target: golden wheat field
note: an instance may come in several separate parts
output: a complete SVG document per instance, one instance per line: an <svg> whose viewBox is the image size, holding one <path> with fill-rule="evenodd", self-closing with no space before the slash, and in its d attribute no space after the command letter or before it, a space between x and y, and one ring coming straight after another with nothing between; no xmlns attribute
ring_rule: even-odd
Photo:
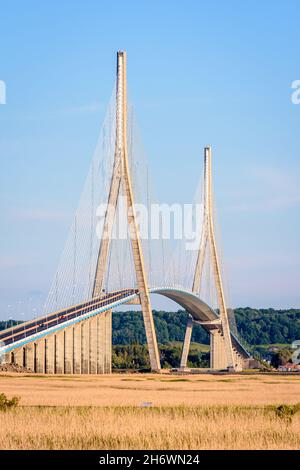
<svg viewBox="0 0 300 470"><path fill-rule="evenodd" d="M0 393L4 393L10 398L15 395L20 397L19 407L0 412L0 449L7 449L289 449L300 449L300 413L294 405L300 402L300 377L295 376L255 375L189 375L185 376L146 374L115 374L108 376L48 376L0 374ZM282 409L281 404L289 405Z"/></svg>

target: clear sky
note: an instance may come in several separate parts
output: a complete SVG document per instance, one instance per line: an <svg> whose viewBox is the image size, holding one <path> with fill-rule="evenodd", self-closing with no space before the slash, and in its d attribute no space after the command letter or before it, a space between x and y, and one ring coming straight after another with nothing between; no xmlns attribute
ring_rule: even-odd
<svg viewBox="0 0 300 470"><path fill-rule="evenodd" d="M48 291L83 184L114 82L116 50L125 49L128 55L128 87L136 112L147 156L160 200L166 202L191 202L198 179L203 145L212 144L214 153L214 185L233 306L274 307L300 307L299 275L300 267L299 243L300 169L300 107L291 102L292 82L300 78L299 48L300 40L300 1L225 1L154 1L65 1L30 1L0 2L0 79L5 81L7 89L6 105L0 105L1 208L0 255L0 318L24 309L21 303L16 311L17 302L36 304Z"/></svg>

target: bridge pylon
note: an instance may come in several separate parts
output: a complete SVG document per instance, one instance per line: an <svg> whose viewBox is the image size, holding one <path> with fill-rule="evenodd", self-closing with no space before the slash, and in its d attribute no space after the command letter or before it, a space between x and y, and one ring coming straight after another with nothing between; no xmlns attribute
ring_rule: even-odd
<svg viewBox="0 0 300 470"><path fill-rule="evenodd" d="M139 296L143 317L150 359L151 369L155 371L159 371L161 366L150 300L147 276L145 266L138 224L134 207L134 196L129 166L127 146L127 99L126 52L120 50L117 54L117 79L116 102L116 139L114 161L107 208L104 220L103 232L98 255L96 270L93 289L93 297L97 297L101 295L105 274L107 269L109 248L113 227L115 214L121 187L122 184L125 192L127 206L127 214L129 233L132 249L136 277Z"/></svg>
<svg viewBox="0 0 300 470"><path fill-rule="evenodd" d="M228 370L236 370L237 366L232 345L230 329L224 292L219 258L215 236L213 213L212 178L212 156L211 147L209 146L204 148L204 213L202 231L195 270L192 291L198 294L200 290L203 273L204 263L207 249L210 249L212 269L217 295L219 310L220 324L219 329L211 329L211 367L215 369L220 368L224 368L224 364ZM191 338L193 322L189 316L185 335L180 366L184 369L186 367ZM219 355L215 354L218 349ZM220 354L220 349L224 352Z"/></svg>

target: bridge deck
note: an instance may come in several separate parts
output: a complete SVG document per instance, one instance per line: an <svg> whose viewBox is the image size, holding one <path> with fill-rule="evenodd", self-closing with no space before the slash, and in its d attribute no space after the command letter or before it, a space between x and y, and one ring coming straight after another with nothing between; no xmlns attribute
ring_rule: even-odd
<svg viewBox="0 0 300 470"><path fill-rule="evenodd" d="M136 289L128 289L110 293L109 293L97 298L48 314L12 327L3 331L0 335L0 341L2 345L6 346L39 333L47 331L49 329L73 319L78 318L85 314L106 306L108 307L114 302L125 298L136 293Z"/></svg>

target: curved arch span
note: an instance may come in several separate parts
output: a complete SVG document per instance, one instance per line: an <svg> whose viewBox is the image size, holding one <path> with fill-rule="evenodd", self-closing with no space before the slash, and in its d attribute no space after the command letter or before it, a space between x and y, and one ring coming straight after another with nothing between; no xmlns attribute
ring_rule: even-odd
<svg viewBox="0 0 300 470"><path fill-rule="evenodd" d="M151 288L150 293L162 295L174 301L182 307L192 316L194 321L199 322L209 322L220 319L213 309L192 292L182 289L167 287L169 288ZM231 332L232 343L235 349L244 356L250 357L250 355L240 342L236 336ZM209 323L207 324L201 324L209 334L213 329L220 329L220 325Z"/></svg>

